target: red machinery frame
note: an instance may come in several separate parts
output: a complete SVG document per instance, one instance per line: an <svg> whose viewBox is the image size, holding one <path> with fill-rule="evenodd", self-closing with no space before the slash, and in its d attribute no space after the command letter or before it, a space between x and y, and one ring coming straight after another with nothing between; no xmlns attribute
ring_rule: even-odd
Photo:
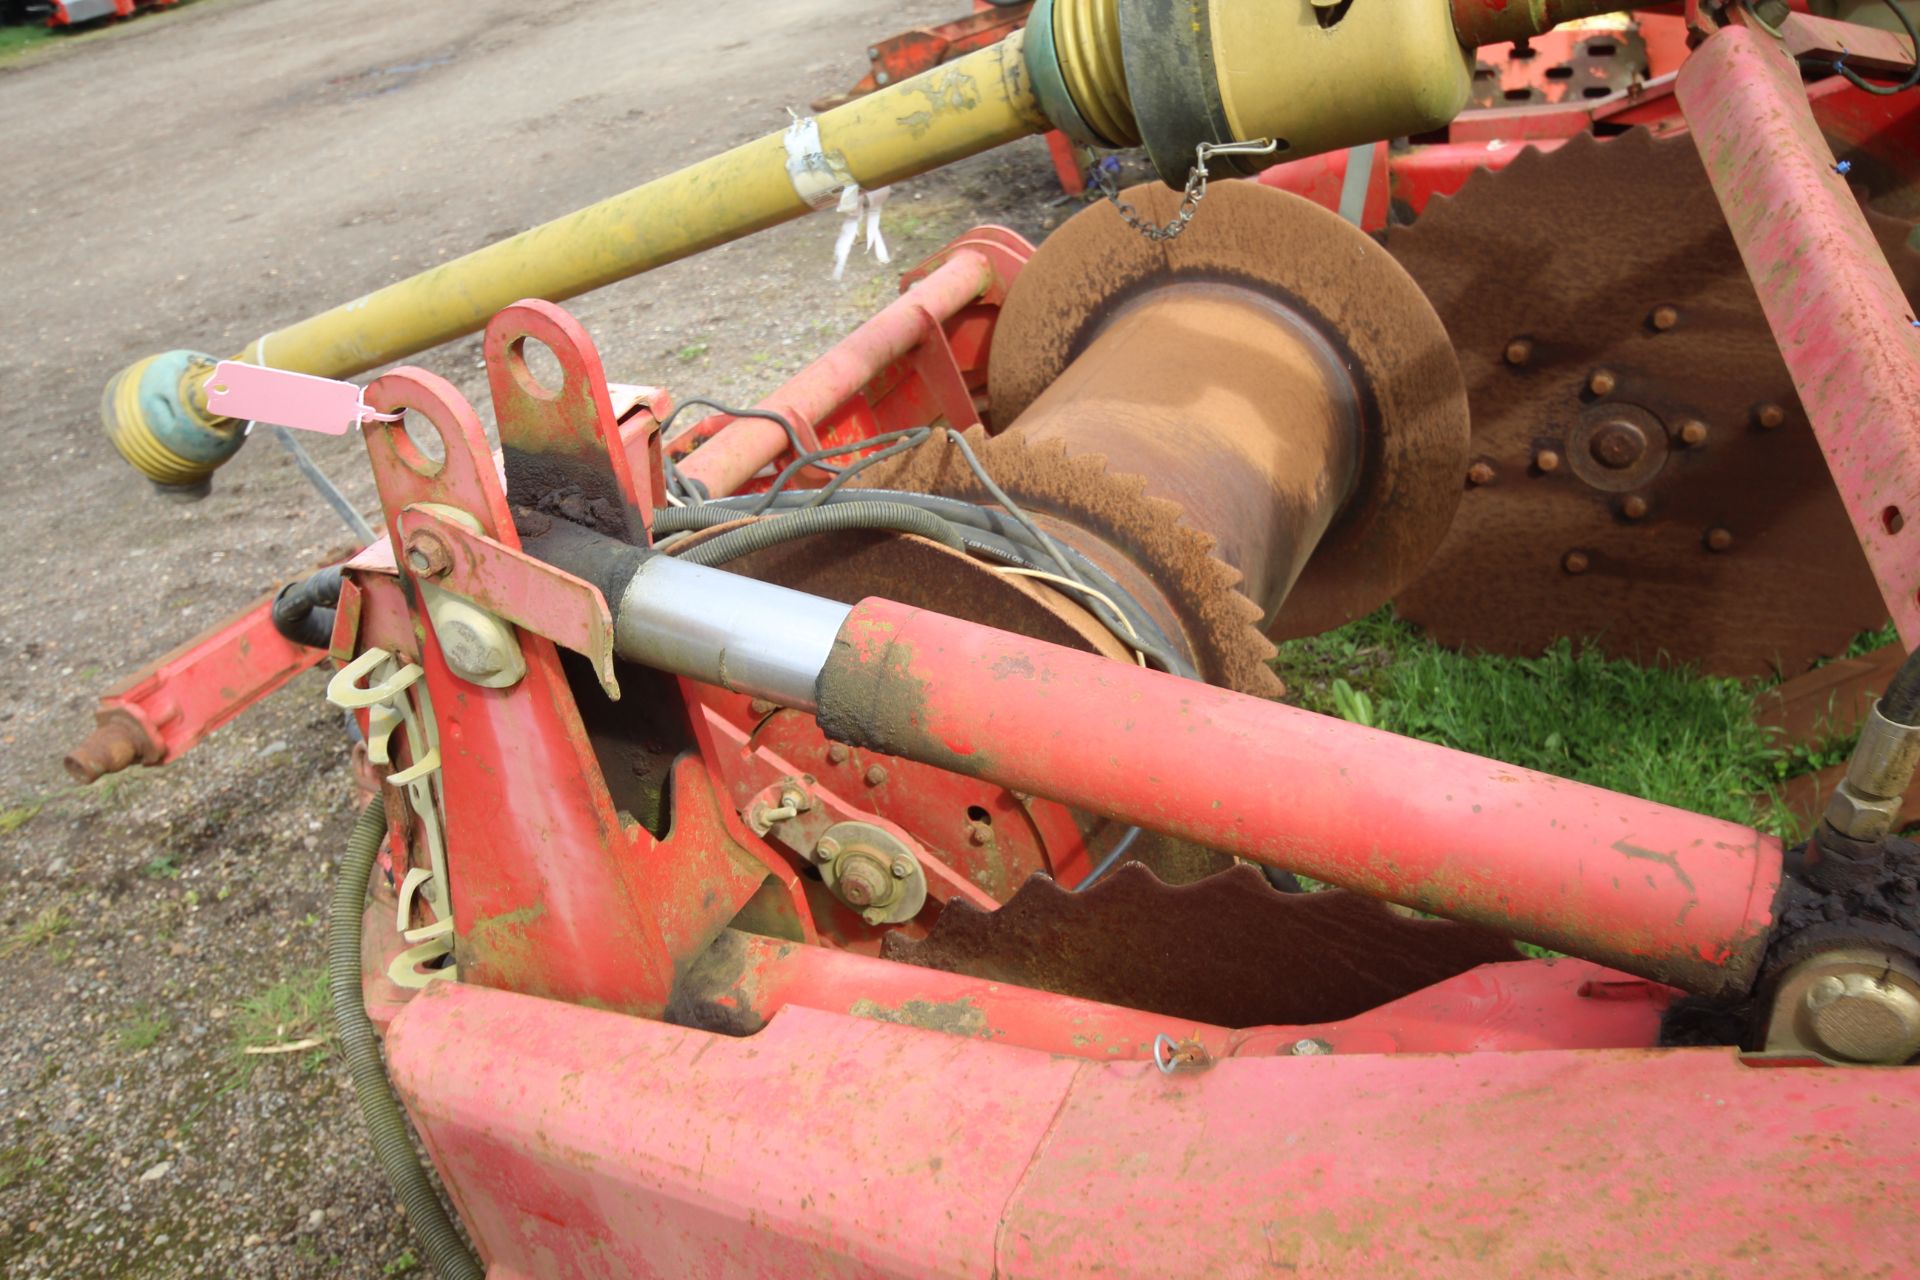
<svg viewBox="0 0 1920 1280"><path fill-rule="evenodd" d="M1758 833L878 600L855 606L821 675L818 714L621 668L619 708L690 744L671 768L671 822L657 835L615 798L563 648L612 681L610 601L591 584L532 555L473 410L442 379L404 368L368 388L369 406L426 419L447 446L443 464L424 461L399 425L367 424L392 554L362 556L338 611L335 658L380 648L418 665L439 743L401 742L395 769L437 770L452 861L459 982L432 981L393 1013L387 1042L394 1079L480 1251L498 1276L633 1274L1065 1275L1550 1273L1581 1257L1640 1257L1678 1274L1763 1257L1768 1271L1860 1273L1910 1256L1913 1220L1898 1209L1920 1185L1920 1075L1713 1049L1657 1049L1660 1015L1681 992L1736 993L1752 980L1775 917L1783 851ZM1488 965L1339 1021L1248 1029L1205 1024L879 959L876 933L809 892L803 861L754 829L755 800L797 778L836 820L859 815L957 870L933 896L992 904L968 866L966 813L1012 792L1098 811L1459 919L1485 921L1585 958ZM898 424L978 421L995 311L1027 253L1011 233L983 228L910 275L906 294L767 401L792 417L802 442L858 440ZM1849 209L1817 129L1769 134L1766 168L1751 176L1733 158L1761 118L1805 119L1806 97L1759 35L1737 25L1707 38L1677 89L1751 265L1852 248ZM525 302L496 318L486 345L504 444L611 481L630 535L655 505L661 406L617 421L591 341L557 307ZM1812 305L1852 346L1810 337L1795 379L1855 378L1850 403L1801 387L1837 474L1870 447L1907 466L1920 330L1888 311L1869 260L1849 256L1864 276L1844 294L1809 300L1754 270L1769 311ZM438 589L476 601L518 626L526 676L495 690L456 677L422 605ZM728 492L792 455L783 431L720 417L667 444L685 472ZM1920 566L1885 526L1879 475L1860 470L1858 521L1880 520L1886 583ZM520 353L533 338L560 356L562 388L534 383ZM1063 837L1039 848L1056 878L1077 879L1087 852ZM1794 217L1749 218L1750 181L1795 209ZM395 850L421 838L393 802Z"/></svg>

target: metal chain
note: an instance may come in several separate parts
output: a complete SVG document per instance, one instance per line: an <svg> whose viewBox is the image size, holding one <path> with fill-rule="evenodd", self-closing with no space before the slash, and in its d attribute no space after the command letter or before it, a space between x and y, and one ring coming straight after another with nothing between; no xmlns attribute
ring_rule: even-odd
<svg viewBox="0 0 1920 1280"><path fill-rule="evenodd" d="M1200 143L1196 148L1196 159L1184 189L1181 204L1174 218L1162 227L1143 219L1132 205L1122 200L1111 175L1103 165L1096 164L1093 168L1096 183L1105 197L1115 208L1122 220L1150 242L1170 241L1181 235L1192 220L1206 194L1209 175L1207 161L1214 155L1264 155L1273 153L1279 147L1276 139L1268 139L1257 142L1236 142L1221 144Z"/></svg>

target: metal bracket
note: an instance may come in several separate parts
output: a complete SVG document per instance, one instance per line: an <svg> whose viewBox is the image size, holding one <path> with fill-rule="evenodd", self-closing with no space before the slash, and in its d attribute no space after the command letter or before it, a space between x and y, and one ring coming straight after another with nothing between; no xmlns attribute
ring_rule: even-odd
<svg viewBox="0 0 1920 1280"><path fill-rule="evenodd" d="M594 585L487 536L468 529L419 503L406 507L398 518L407 566L428 583L474 604L521 628L589 658L601 687L610 699L618 700L620 693L613 666L613 626L609 604Z"/></svg>

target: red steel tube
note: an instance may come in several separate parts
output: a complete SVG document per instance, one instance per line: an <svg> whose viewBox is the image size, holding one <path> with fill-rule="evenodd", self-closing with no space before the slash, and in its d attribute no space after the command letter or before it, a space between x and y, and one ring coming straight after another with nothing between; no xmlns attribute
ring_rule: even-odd
<svg viewBox="0 0 1920 1280"><path fill-rule="evenodd" d="M1485 924L1516 937L1702 994L1735 995L1751 987L1767 943L1783 869L1780 841L1747 828L881 600L869 599L853 608L818 679L819 723L831 738L927 762L1446 917Z"/></svg>
<svg viewBox="0 0 1920 1280"><path fill-rule="evenodd" d="M995 279L993 264L981 253L963 248L795 376L757 407L783 414L803 430L843 403L889 364L907 355L939 326L985 293ZM678 464L682 476L703 483L714 496L731 494L789 449L787 437L778 424L744 417L730 423Z"/></svg>

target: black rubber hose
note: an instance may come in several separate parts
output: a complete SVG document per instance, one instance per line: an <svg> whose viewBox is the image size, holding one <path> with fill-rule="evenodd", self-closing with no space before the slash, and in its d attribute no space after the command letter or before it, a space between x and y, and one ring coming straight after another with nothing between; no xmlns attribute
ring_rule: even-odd
<svg viewBox="0 0 1920 1280"><path fill-rule="evenodd" d="M1920 649L1907 657L1887 688L1880 701L1880 713L1894 723L1907 726L1920 725Z"/></svg>
<svg viewBox="0 0 1920 1280"><path fill-rule="evenodd" d="M341 863L331 905L328 929L328 978L336 1035L351 1074L358 1104L380 1163L437 1274L448 1280L484 1280L485 1270L464 1241L418 1159L409 1130L384 1067L378 1035L365 1008L361 980L362 925L367 886L386 825L384 797L376 796L355 822Z"/></svg>
<svg viewBox="0 0 1920 1280"><path fill-rule="evenodd" d="M343 566L335 565L318 571L304 580L288 584L276 595L272 608L272 620L277 631L288 640L307 647L325 649L331 645L337 607L342 587Z"/></svg>
<svg viewBox="0 0 1920 1280"><path fill-rule="evenodd" d="M966 550L950 523L916 507L896 503L866 502L810 508L763 518L678 554L678 558L712 568L781 543L820 534L848 530L882 530L919 535L961 552Z"/></svg>

